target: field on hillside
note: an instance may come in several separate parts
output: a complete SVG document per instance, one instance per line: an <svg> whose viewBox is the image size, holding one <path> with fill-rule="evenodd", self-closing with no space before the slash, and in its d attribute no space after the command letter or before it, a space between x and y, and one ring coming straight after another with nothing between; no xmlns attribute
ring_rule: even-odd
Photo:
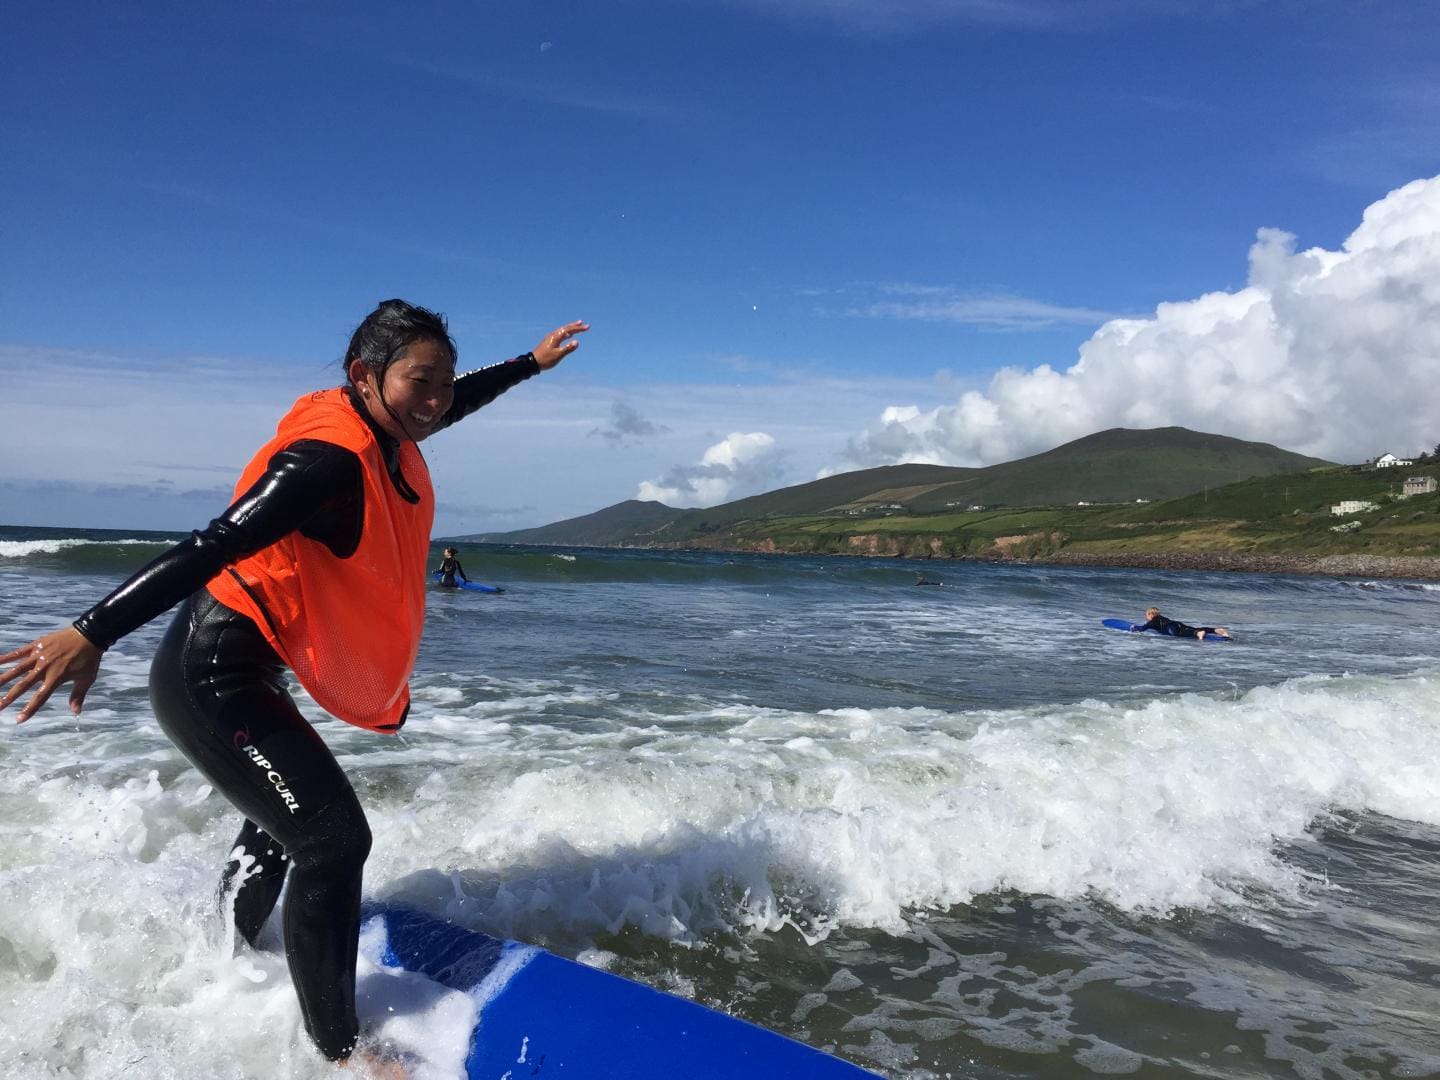
<svg viewBox="0 0 1440 1080"><path fill-rule="evenodd" d="M1399 470L1380 471L1341 467L1257 478L1161 503L1094 506L1055 506L919 513L902 511L770 517L734 523L695 536L698 545L825 553L883 553L925 557L1041 556L1062 548L1107 554L1201 551L1268 554L1337 554L1440 555L1440 493L1399 499L1400 486L1407 476L1440 476L1440 461ZM1376 502L1379 509L1345 518L1332 516L1330 506L1350 499ZM1334 526L1359 523L1340 533Z"/></svg>

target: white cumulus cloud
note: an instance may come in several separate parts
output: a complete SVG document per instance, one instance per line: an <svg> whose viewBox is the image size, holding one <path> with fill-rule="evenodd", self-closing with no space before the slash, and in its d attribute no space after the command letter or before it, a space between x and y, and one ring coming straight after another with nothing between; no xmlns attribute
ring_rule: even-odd
<svg viewBox="0 0 1440 1080"><path fill-rule="evenodd" d="M1412 454L1440 442L1440 177L1411 182L1368 207L1359 226L1336 251L1319 248L1297 251L1293 234L1262 227L1249 253L1249 277L1245 288L1159 305L1152 317L1110 320L1080 348L1078 360L1068 368L1001 369L985 388L929 411L908 405L891 406L845 449L851 467L908 462L983 465L1038 452L1097 430L1175 425L1264 442L1335 460L1357 461L1385 450Z"/></svg>
<svg viewBox="0 0 1440 1080"><path fill-rule="evenodd" d="M780 477L781 459L772 436L763 432L733 432L706 450L699 464L674 466L659 481L641 481L636 498L643 500L656 500L675 507L707 507L767 490L775 486Z"/></svg>

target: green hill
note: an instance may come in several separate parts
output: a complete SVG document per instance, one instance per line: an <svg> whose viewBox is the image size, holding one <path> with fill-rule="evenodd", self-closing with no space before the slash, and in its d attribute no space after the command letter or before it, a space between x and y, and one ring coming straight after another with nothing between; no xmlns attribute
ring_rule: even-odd
<svg viewBox="0 0 1440 1080"><path fill-rule="evenodd" d="M909 509L923 512L968 505L1065 505L1083 501L1093 503L1128 503L1140 499L1159 501L1256 477L1328 466L1333 463L1300 455L1264 443L1250 442L1173 427L1143 430L1113 429L1091 435L1038 455L994 466L904 501Z"/></svg>
<svg viewBox="0 0 1440 1080"><path fill-rule="evenodd" d="M1282 565L1272 561L1263 568L1304 570L1303 560L1343 556L1417 557L1432 560L1440 555L1440 492L1402 497L1402 482L1409 476L1440 478L1440 462L1424 461L1402 471L1340 466L1258 477L1158 503L1087 506L1015 507L933 513L891 512L884 515L801 515L739 522L704 545L735 549L815 553L1076 561L1091 559L1121 565L1240 566L1235 560L1290 560ZM1370 504L1370 509L1341 517L1331 507L1348 499ZM1432 573L1411 567L1406 574Z"/></svg>
<svg viewBox="0 0 1440 1080"><path fill-rule="evenodd" d="M985 468L961 468L921 464L890 466L849 472L699 510L675 509L656 502L626 501L584 516L533 529L457 538L498 542L603 546L718 546L732 532L749 535L783 519L813 516L853 524L890 514L954 515L976 505L990 509L1161 500L1221 487L1248 478L1326 466L1331 464L1272 446L1170 427L1145 430L1115 429L1094 434L1034 456Z"/></svg>
<svg viewBox="0 0 1440 1080"><path fill-rule="evenodd" d="M535 544L567 544L581 546L632 546L661 542L667 528L679 518L683 518L689 511L676 509L656 501L627 500L587 515L531 529L491 534L475 534L450 538L464 542L489 542Z"/></svg>

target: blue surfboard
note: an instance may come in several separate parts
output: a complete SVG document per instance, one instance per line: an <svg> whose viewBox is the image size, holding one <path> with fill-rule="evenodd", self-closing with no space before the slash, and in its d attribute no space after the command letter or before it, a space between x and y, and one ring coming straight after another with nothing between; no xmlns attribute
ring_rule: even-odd
<svg viewBox="0 0 1440 1080"><path fill-rule="evenodd" d="M1105 627L1119 631L1130 632L1138 632L1144 624L1136 624L1116 618L1106 618L1101 621ZM1224 642L1232 639L1226 637L1212 634L1208 634L1201 640L1207 642ZM1178 638L1175 640L1197 640L1192 638ZM1157 633L1147 629L1146 633Z"/></svg>
<svg viewBox="0 0 1440 1080"><path fill-rule="evenodd" d="M753 1080L773 1077L794 1080L874 1080L875 1074L782 1035L633 981L565 959L535 947L494 938L409 909L379 906L366 908L366 933L380 920L386 937L381 963L424 976L471 997L480 1008L465 1068L468 1080L532 1077L641 1080Z"/></svg>
<svg viewBox="0 0 1440 1080"><path fill-rule="evenodd" d="M497 594L506 591L502 588L459 579L456 583L456 588L472 591ZM431 576L438 583L442 578L443 574L439 571L432 571Z"/></svg>

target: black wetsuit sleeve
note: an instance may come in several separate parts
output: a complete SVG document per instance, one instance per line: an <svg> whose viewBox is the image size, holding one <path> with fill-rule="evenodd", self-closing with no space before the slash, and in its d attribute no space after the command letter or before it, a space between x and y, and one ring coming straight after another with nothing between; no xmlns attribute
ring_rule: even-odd
<svg viewBox="0 0 1440 1080"><path fill-rule="evenodd" d="M457 573L462 580L469 581L468 577L465 573L461 564L458 559L453 560L455 573Z"/></svg>
<svg viewBox="0 0 1440 1080"><path fill-rule="evenodd" d="M432 430L438 431L455 423L493 401L504 392L538 373L540 369L532 353L527 353L520 357L473 371L459 377L454 384L454 399L451 407Z"/></svg>
<svg viewBox="0 0 1440 1080"><path fill-rule="evenodd" d="M102 650L204 586L230 563L261 550L296 531L307 531L309 523L335 517L337 508L349 510L357 498L363 498L363 480L359 459L350 450L315 439L296 442L271 458L264 474L221 515L153 560L74 622L75 629Z"/></svg>

